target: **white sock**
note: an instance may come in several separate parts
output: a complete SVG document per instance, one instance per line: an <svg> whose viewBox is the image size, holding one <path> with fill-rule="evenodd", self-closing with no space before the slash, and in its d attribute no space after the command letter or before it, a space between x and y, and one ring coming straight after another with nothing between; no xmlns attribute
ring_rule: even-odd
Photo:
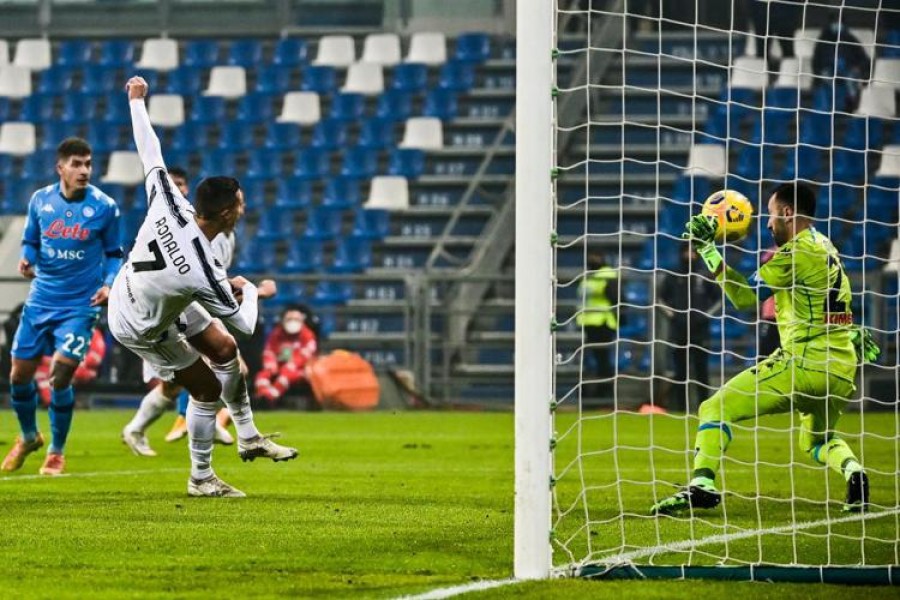
<svg viewBox="0 0 900 600"><path fill-rule="evenodd" d="M126 425L125 430L129 432L135 432L144 433L146 429L154 422L172 405L172 401L164 396L161 391L161 386L156 386L144 396L136 413L131 421Z"/></svg>
<svg viewBox="0 0 900 600"><path fill-rule="evenodd" d="M217 407L216 403L202 403L191 399L188 406L186 417L189 440L191 463L191 477L197 480L206 479L212 475L211 462L215 431Z"/></svg>
<svg viewBox="0 0 900 600"><path fill-rule="evenodd" d="M222 386L222 400L231 414L239 439L251 439L260 435L254 421L245 379L241 373L239 360L237 357L228 363L222 364L209 363L211 368Z"/></svg>

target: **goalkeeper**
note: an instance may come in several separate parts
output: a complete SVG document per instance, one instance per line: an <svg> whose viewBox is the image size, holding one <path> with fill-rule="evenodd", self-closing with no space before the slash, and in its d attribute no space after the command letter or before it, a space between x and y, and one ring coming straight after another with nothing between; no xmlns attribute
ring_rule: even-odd
<svg viewBox="0 0 900 600"><path fill-rule="evenodd" d="M719 505L722 496L716 487L716 475L722 455L734 437L731 424L763 415L785 413L796 410L800 413L799 447L814 461L842 474L848 484L844 512L865 511L868 501L868 478L850 446L833 430L855 388L857 362L877 360L880 350L866 331L853 325L850 282L844 272L836 249L829 239L814 228L816 194L806 185L789 183L779 186L768 200L768 227L779 249L749 281L725 263L714 243L717 226L715 219L697 214L687 223L685 236L699 246L700 255L735 307L750 310L774 291L777 323L783 346L756 366L739 373L700 406L693 475L688 487L652 506L652 514L674 514L696 508L711 509Z"/></svg>

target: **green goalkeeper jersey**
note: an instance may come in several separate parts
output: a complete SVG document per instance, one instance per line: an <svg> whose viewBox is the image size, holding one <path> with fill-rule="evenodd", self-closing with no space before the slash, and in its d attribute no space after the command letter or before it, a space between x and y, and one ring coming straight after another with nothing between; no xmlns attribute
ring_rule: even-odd
<svg viewBox="0 0 900 600"><path fill-rule="evenodd" d="M797 365L808 370L826 372L853 381L855 377L857 360L851 337L853 318L851 307L852 296L850 282L843 269L837 250L827 237L810 227L779 248L770 260L759 269L758 276L775 293L776 317L783 351L798 361Z"/></svg>

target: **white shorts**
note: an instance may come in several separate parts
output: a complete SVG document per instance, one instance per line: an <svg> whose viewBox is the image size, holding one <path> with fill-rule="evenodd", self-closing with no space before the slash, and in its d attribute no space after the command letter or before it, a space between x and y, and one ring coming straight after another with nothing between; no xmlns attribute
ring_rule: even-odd
<svg viewBox="0 0 900 600"><path fill-rule="evenodd" d="M212 323L214 319L203 306L196 302L193 302L184 310L173 327L187 339L199 334L203 332ZM162 379L169 382L171 380L163 378L158 369L145 358L143 362L143 379L144 383L148 383L154 379ZM169 334L170 338L172 334L170 330Z"/></svg>

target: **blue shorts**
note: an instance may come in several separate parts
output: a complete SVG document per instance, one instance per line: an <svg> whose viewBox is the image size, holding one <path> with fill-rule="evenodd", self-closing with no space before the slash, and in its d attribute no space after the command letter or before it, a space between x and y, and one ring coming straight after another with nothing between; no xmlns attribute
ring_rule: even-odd
<svg viewBox="0 0 900 600"><path fill-rule="evenodd" d="M14 358L25 360L36 360L56 352L78 362L82 361L89 349L94 327L99 317L99 309L86 307L53 309L37 308L26 304L23 309L12 347L11 353Z"/></svg>

